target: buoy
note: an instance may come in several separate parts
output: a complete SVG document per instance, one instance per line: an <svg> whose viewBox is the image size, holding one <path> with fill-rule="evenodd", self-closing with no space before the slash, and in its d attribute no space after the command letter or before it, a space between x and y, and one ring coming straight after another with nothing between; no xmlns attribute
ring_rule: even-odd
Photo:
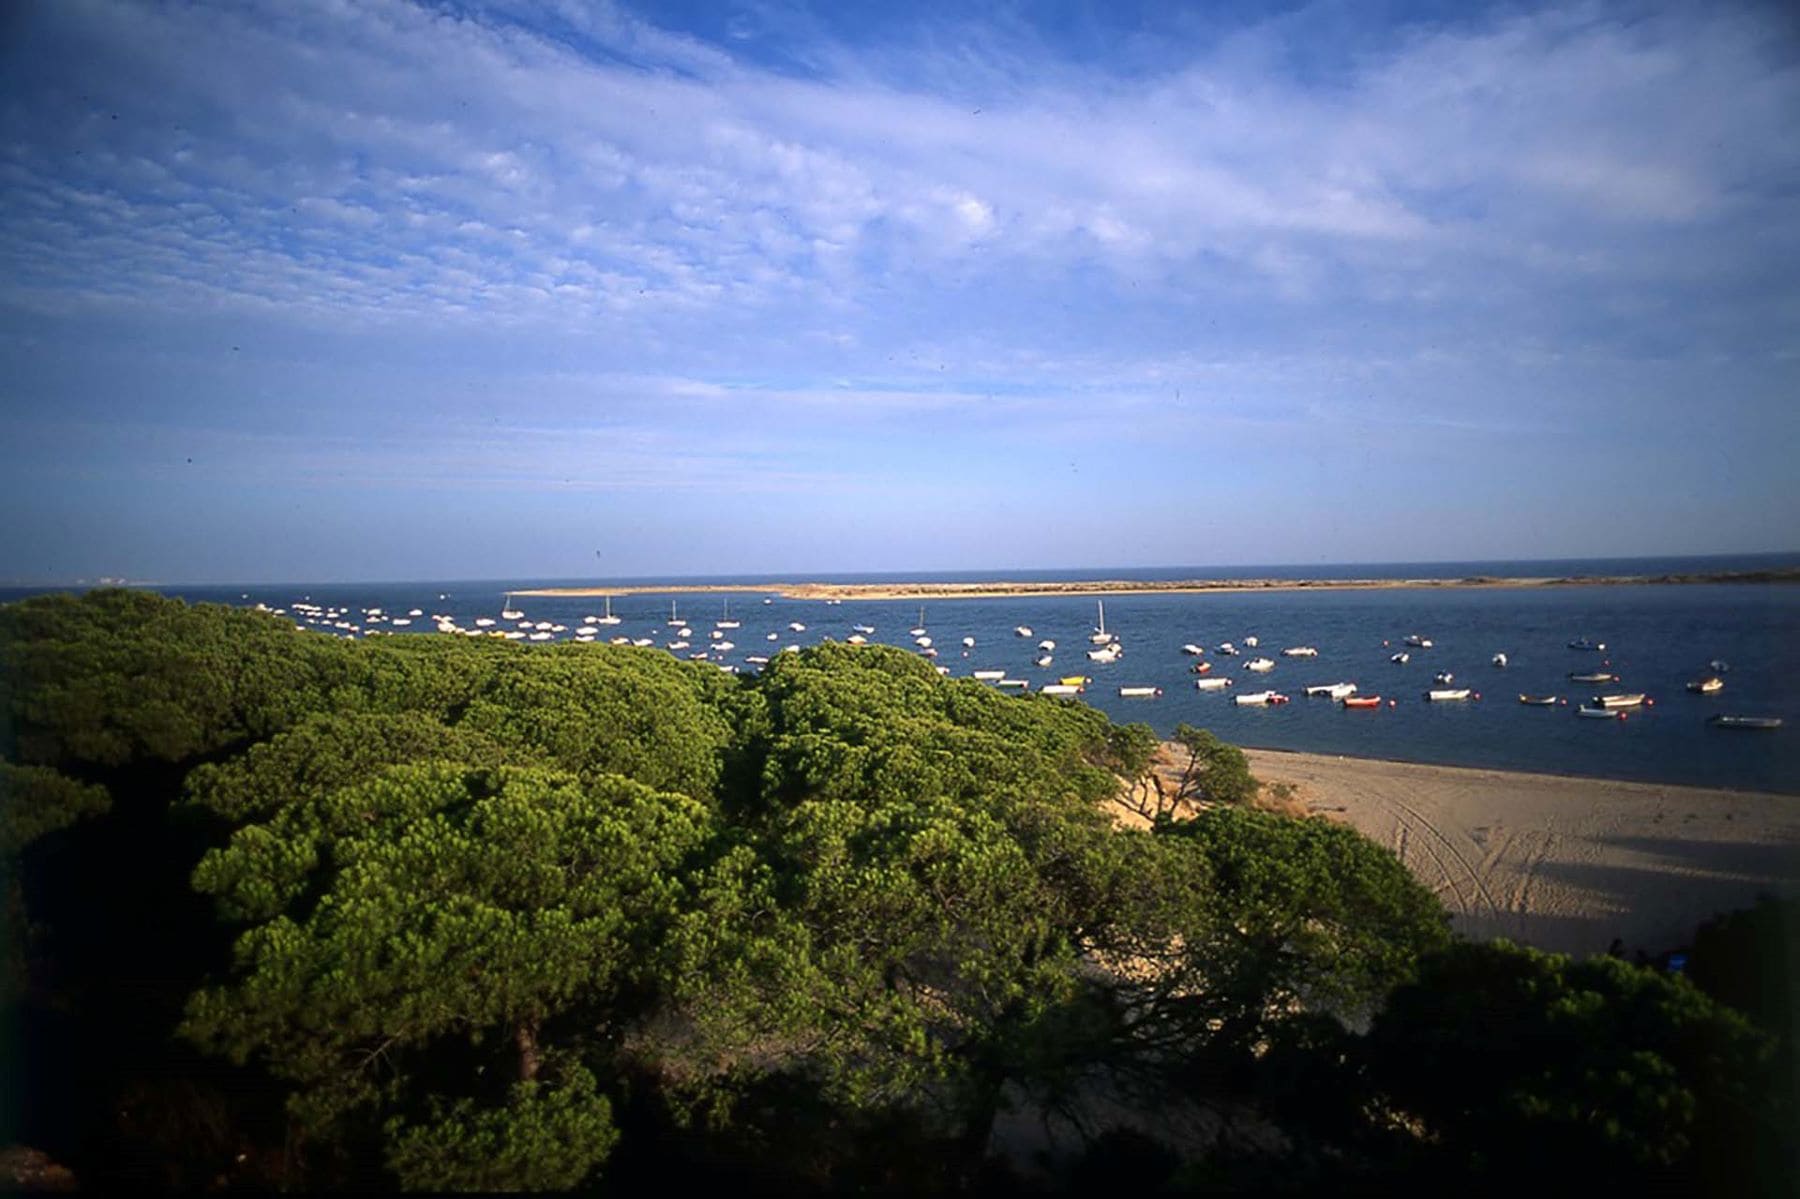
<svg viewBox="0 0 1800 1199"><path fill-rule="evenodd" d="M1391 699L1387 702L1389 702L1389 708L1395 708L1397 701L1392 699Z"/></svg>

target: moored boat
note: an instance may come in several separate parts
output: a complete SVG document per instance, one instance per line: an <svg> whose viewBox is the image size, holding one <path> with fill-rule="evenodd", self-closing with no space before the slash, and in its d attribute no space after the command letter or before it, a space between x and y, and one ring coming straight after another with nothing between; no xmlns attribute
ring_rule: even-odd
<svg viewBox="0 0 1800 1199"><path fill-rule="evenodd" d="M1083 688L1073 685L1057 683L1046 685L1040 688L1040 694L1055 696L1069 696L1079 694Z"/></svg>
<svg viewBox="0 0 1800 1199"><path fill-rule="evenodd" d="M1390 660L1391 663L1404 665L1410 661L1410 654L1403 651L1391 655Z"/></svg>
<svg viewBox="0 0 1800 1199"><path fill-rule="evenodd" d="M1508 665L1508 656L1503 652L1494 653L1490 663L1495 667L1504 668Z"/></svg>
<svg viewBox="0 0 1800 1199"><path fill-rule="evenodd" d="M1578 716L1593 719L1614 719L1623 720L1627 714L1625 710L1583 705L1578 708Z"/></svg>
<svg viewBox="0 0 1800 1199"><path fill-rule="evenodd" d="M1295 657L1316 657L1318 653L1316 647L1306 646L1285 647L1281 652L1282 656Z"/></svg>
<svg viewBox="0 0 1800 1199"><path fill-rule="evenodd" d="M1215 652L1224 656L1237 656L1239 651L1233 643L1226 641L1217 646Z"/></svg>
<svg viewBox="0 0 1800 1199"><path fill-rule="evenodd" d="M1163 692L1161 688L1152 686L1121 686L1118 690L1119 697L1153 698L1162 696Z"/></svg>
<svg viewBox="0 0 1800 1199"><path fill-rule="evenodd" d="M1284 704L1288 702L1288 697L1271 690L1261 692L1238 695L1234 697L1234 703L1239 706L1260 706Z"/></svg>
<svg viewBox="0 0 1800 1199"><path fill-rule="evenodd" d="M1524 705L1537 706L1554 706L1561 702L1559 697L1555 695L1549 695L1535 696L1521 693L1518 697L1519 702Z"/></svg>
<svg viewBox="0 0 1800 1199"><path fill-rule="evenodd" d="M1429 639L1415 633L1406 636L1403 640L1403 644L1416 648L1433 648L1433 642Z"/></svg>
<svg viewBox="0 0 1800 1199"><path fill-rule="evenodd" d="M1201 678L1196 680L1195 685L1198 690L1205 691L1216 691L1225 689L1232 685L1232 680L1226 676L1216 678Z"/></svg>
<svg viewBox="0 0 1800 1199"><path fill-rule="evenodd" d="M1053 655L1045 654L1034 659L1034 665L1043 668L1047 668L1051 666L1053 662Z"/></svg>
<svg viewBox="0 0 1800 1199"><path fill-rule="evenodd" d="M1275 665L1274 661L1265 657L1259 657L1244 663L1244 669L1254 672L1263 673L1272 670Z"/></svg>
<svg viewBox="0 0 1800 1199"><path fill-rule="evenodd" d="M1382 700L1380 696L1358 696L1352 695L1344 697L1341 701L1343 707L1347 709L1374 709L1380 707Z"/></svg>
<svg viewBox="0 0 1800 1199"><path fill-rule="evenodd" d="M1605 643L1595 642L1587 638L1583 637L1571 640L1567 643L1569 648L1577 650L1601 652L1605 651L1606 647Z"/></svg>
<svg viewBox="0 0 1800 1199"><path fill-rule="evenodd" d="M1210 673L1212 666L1210 662L1201 661L1194 664L1190 667L1190 672L1196 674L1203 674Z"/></svg>
<svg viewBox="0 0 1800 1199"><path fill-rule="evenodd" d="M1453 673L1448 671L1439 672L1434 675L1434 683L1443 686L1448 686L1453 683L1454 679Z"/></svg>
<svg viewBox="0 0 1800 1199"><path fill-rule="evenodd" d="M995 681L1005 677L1005 671L996 669L975 670L970 676L977 680L988 681Z"/></svg>
<svg viewBox="0 0 1800 1199"><path fill-rule="evenodd" d="M1189 642L1181 647L1182 652L1190 656L1197 656L1204 655L1205 651L1203 647Z"/></svg>
<svg viewBox="0 0 1800 1199"><path fill-rule="evenodd" d="M1702 694L1715 694L1723 690L1724 685L1723 680L1714 675L1704 678L1691 681L1686 684L1686 689L1691 692Z"/></svg>
<svg viewBox="0 0 1800 1199"><path fill-rule="evenodd" d="M1003 678L996 681L995 686L1003 688L1016 689L1023 690L1028 689L1030 685L1028 680L1009 678Z"/></svg>
<svg viewBox="0 0 1800 1199"><path fill-rule="evenodd" d="M1735 729L1762 730L1773 730L1782 727L1782 718L1773 716L1734 715L1719 714L1709 717L1707 723L1715 727Z"/></svg>
<svg viewBox="0 0 1800 1199"><path fill-rule="evenodd" d="M1644 694L1640 693L1633 694L1617 694L1592 697L1589 706L1598 706L1610 709L1619 709L1637 707L1652 703Z"/></svg>
<svg viewBox="0 0 1800 1199"><path fill-rule="evenodd" d="M1610 683L1619 681L1619 676L1613 673L1601 672L1571 672L1567 677L1572 681L1587 683Z"/></svg>
<svg viewBox="0 0 1800 1199"><path fill-rule="evenodd" d="M1468 688L1434 688L1425 692L1425 698L1432 702L1463 701L1474 697L1474 693Z"/></svg>
<svg viewBox="0 0 1800 1199"><path fill-rule="evenodd" d="M1058 680L1061 685L1070 686L1083 687L1092 682L1092 679L1086 676L1064 676Z"/></svg>

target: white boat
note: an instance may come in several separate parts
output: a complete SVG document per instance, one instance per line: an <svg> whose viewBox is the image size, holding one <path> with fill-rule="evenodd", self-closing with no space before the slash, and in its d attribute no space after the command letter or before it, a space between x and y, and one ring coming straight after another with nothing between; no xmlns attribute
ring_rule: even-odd
<svg viewBox="0 0 1800 1199"><path fill-rule="evenodd" d="M1633 694L1614 694L1594 697L1590 706L1597 706L1609 709L1619 709L1636 707L1645 705L1651 702L1641 693Z"/></svg>
<svg viewBox="0 0 1800 1199"><path fill-rule="evenodd" d="M994 681L1005 677L1005 672L1002 670L988 669L978 670L973 672L971 677L977 680L988 681Z"/></svg>
<svg viewBox="0 0 1800 1199"><path fill-rule="evenodd" d="M675 635L680 638L692 638L694 634L692 628L684 624L678 628Z"/></svg>
<svg viewBox="0 0 1800 1199"><path fill-rule="evenodd" d="M1014 628L1015 635L1024 638L1028 638L1033 636L1033 630L1027 626L1021 625Z"/></svg>
<svg viewBox="0 0 1800 1199"><path fill-rule="evenodd" d="M1181 647L1182 652L1190 656L1201 656L1206 652L1202 647L1188 642Z"/></svg>
<svg viewBox="0 0 1800 1199"><path fill-rule="evenodd" d="M1029 680L1009 678L1003 678L995 682L996 687L1024 690L1030 687Z"/></svg>
<svg viewBox="0 0 1800 1199"><path fill-rule="evenodd" d="M926 647L919 650L920 655L928 659L936 659L940 654L936 648Z"/></svg>
<svg viewBox="0 0 1800 1199"><path fill-rule="evenodd" d="M771 632L766 635L766 640L771 641L775 641L779 640L779 634L775 632Z"/></svg>
<svg viewBox="0 0 1800 1199"><path fill-rule="evenodd" d="M1082 689L1077 686L1057 683L1055 684L1048 684L1040 688L1040 694L1056 696L1067 696L1079 694Z"/></svg>
<svg viewBox="0 0 1800 1199"><path fill-rule="evenodd" d="M728 640L720 640L712 647L718 652L723 653L735 649L735 643Z"/></svg>
<svg viewBox="0 0 1800 1199"><path fill-rule="evenodd" d="M964 648L974 648L976 644L975 638L971 636L965 636L961 642Z"/></svg>
<svg viewBox="0 0 1800 1199"><path fill-rule="evenodd" d="M1222 690L1232 685L1232 680L1226 676L1216 678L1200 678L1195 681L1196 689L1202 691L1213 691Z"/></svg>
<svg viewBox="0 0 1800 1199"><path fill-rule="evenodd" d="M671 600L671 617L664 624L674 627L679 627L686 622L677 616L676 606L676 601Z"/></svg>
<svg viewBox="0 0 1800 1199"><path fill-rule="evenodd" d="M666 648L672 652L676 652L690 648L690 642L686 640L678 639L667 643Z"/></svg>
<svg viewBox="0 0 1800 1199"><path fill-rule="evenodd" d="M621 618L616 616L611 612L610 603L610 595L605 600L604 614L590 623L611 626L621 623Z"/></svg>
<svg viewBox="0 0 1800 1199"><path fill-rule="evenodd" d="M1700 694L1715 694L1723 690L1724 685L1723 680L1715 676L1691 681L1686 685L1688 690Z"/></svg>
<svg viewBox="0 0 1800 1199"><path fill-rule="evenodd" d="M788 624L788 630L795 632L802 632L806 631L806 627L804 623L796 621Z"/></svg>
<svg viewBox="0 0 1800 1199"><path fill-rule="evenodd" d="M1397 664L1407 664L1410 660L1410 654L1403 651L1393 654L1390 658L1390 662Z"/></svg>
<svg viewBox="0 0 1800 1199"><path fill-rule="evenodd" d="M646 637L642 638L637 638L632 640L631 644L636 647L648 647L654 644L653 639Z"/></svg>
<svg viewBox="0 0 1800 1199"><path fill-rule="evenodd" d="M1244 669L1254 672L1264 673L1272 670L1275 665L1274 661L1265 657L1259 657L1247 661L1244 665Z"/></svg>
<svg viewBox="0 0 1800 1199"><path fill-rule="evenodd" d="M1121 652L1115 644L1108 644L1101 648L1088 651L1087 655L1090 660L1102 663L1110 663L1118 659Z"/></svg>
<svg viewBox="0 0 1800 1199"><path fill-rule="evenodd" d="M1215 652L1224 656L1237 656L1240 652L1232 642L1223 642L1217 647Z"/></svg>
<svg viewBox="0 0 1800 1199"><path fill-rule="evenodd" d="M856 645L863 645L867 644L867 639L862 635L858 633L854 633L847 638L847 644Z"/></svg>
<svg viewBox="0 0 1800 1199"><path fill-rule="evenodd" d="M1161 688L1150 686L1121 686L1118 690L1119 697L1144 698L1151 698L1160 697L1163 693Z"/></svg>
<svg viewBox="0 0 1800 1199"><path fill-rule="evenodd" d="M512 608L511 603L511 593L507 593L503 607L500 615L502 619L516 621L523 618L523 612Z"/></svg>
<svg viewBox="0 0 1800 1199"><path fill-rule="evenodd" d="M1297 646L1283 649L1281 652L1283 656L1312 658L1317 656L1318 652L1316 648L1309 646Z"/></svg>
<svg viewBox="0 0 1800 1199"><path fill-rule="evenodd" d="M746 664L762 665L766 665L769 660L766 656L747 656L745 660Z"/></svg>
<svg viewBox="0 0 1800 1199"><path fill-rule="evenodd" d="M1288 702L1288 697L1270 690L1255 693L1241 694L1234 697L1234 703L1238 706L1258 706L1284 704Z"/></svg>
<svg viewBox="0 0 1800 1199"><path fill-rule="evenodd" d="M1047 668L1051 666L1053 662L1053 655L1046 654L1034 659L1034 665L1040 668Z"/></svg>
<svg viewBox="0 0 1800 1199"><path fill-rule="evenodd" d="M596 626L583 624L575 630L577 637L592 637L597 634L598 630Z"/></svg>
<svg viewBox="0 0 1800 1199"><path fill-rule="evenodd" d="M1491 662L1495 667L1504 668L1508 665L1508 657L1504 652L1500 652L1493 655Z"/></svg>
<svg viewBox="0 0 1800 1199"><path fill-rule="evenodd" d="M1585 718L1596 719L1624 719L1626 715L1626 710L1583 705L1578 708L1578 715Z"/></svg>
<svg viewBox="0 0 1800 1199"><path fill-rule="evenodd" d="M1247 647L1256 648L1259 644L1259 640L1256 636L1252 635L1244 638L1244 643Z"/></svg>
<svg viewBox="0 0 1800 1199"><path fill-rule="evenodd" d="M1039 642L1037 648L1042 651L1049 652L1054 651L1056 647L1056 642L1051 639L1046 639Z"/></svg>
<svg viewBox="0 0 1800 1199"><path fill-rule="evenodd" d="M551 640L553 635L548 632L535 632L530 634L529 641L539 642Z"/></svg>
<svg viewBox="0 0 1800 1199"><path fill-rule="evenodd" d="M933 640L928 636L919 636L914 638L915 644L922 648L928 648L932 646Z"/></svg>
<svg viewBox="0 0 1800 1199"><path fill-rule="evenodd" d="M1425 693L1425 698L1432 702L1461 701L1470 699L1473 693L1469 688L1437 688L1429 690Z"/></svg>
<svg viewBox="0 0 1800 1199"><path fill-rule="evenodd" d="M863 624L853 625L853 632L868 635L873 635L876 630L874 626Z"/></svg>
<svg viewBox="0 0 1800 1199"><path fill-rule="evenodd" d="M1356 693L1358 687L1353 683L1340 682L1340 683L1307 686L1304 690L1307 696L1327 696L1334 699L1341 699Z"/></svg>
<svg viewBox="0 0 1800 1199"><path fill-rule="evenodd" d="M1434 683L1447 687L1451 685L1454 681L1454 676L1452 672L1447 671L1439 672L1434 675Z"/></svg>
<svg viewBox="0 0 1800 1199"><path fill-rule="evenodd" d="M918 626L908 631L910 635L915 637L925 635L926 629L925 624L924 609L922 605L919 612Z"/></svg>
<svg viewBox="0 0 1800 1199"><path fill-rule="evenodd" d="M1415 633L1407 635L1403 640L1403 644L1411 647L1420 648L1431 648L1433 644L1431 640Z"/></svg>
<svg viewBox="0 0 1800 1199"><path fill-rule="evenodd" d="M1098 609L1098 624L1096 629L1089 637L1090 643L1097 645L1107 645L1117 642L1117 637L1106 630L1104 616L1104 601L1097 601Z"/></svg>

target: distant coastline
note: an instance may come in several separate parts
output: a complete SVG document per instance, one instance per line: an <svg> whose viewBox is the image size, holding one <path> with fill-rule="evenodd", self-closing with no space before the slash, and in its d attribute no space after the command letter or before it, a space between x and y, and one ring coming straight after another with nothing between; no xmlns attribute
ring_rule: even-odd
<svg viewBox="0 0 1800 1199"><path fill-rule="evenodd" d="M1160 593L1228 593L1267 591L1501 588L1625 585L1758 584L1800 582L1800 569L1781 569L1649 575L1506 577L1477 575L1460 578L1264 579L1110 580L837 583L821 581L773 583L638 583L607 586L520 589L510 594L531 597L588 597L648 594L727 593L755 592L776 594L788 599L933 600L1061 595L1114 595Z"/></svg>

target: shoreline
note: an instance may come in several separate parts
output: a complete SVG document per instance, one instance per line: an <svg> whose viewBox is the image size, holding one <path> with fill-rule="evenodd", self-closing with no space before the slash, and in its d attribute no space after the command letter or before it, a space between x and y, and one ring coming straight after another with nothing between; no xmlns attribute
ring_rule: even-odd
<svg viewBox="0 0 1800 1199"><path fill-rule="evenodd" d="M1761 894L1800 895L1800 795L1629 781L1246 748L1252 773L1266 784L1286 785L1306 812L1349 824L1390 849L1445 903L1458 933L1475 938L1503 937L1549 951L1579 954L1605 953L1613 944L1654 954L1687 942L1697 925L1717 913L1750 906Z"/></svg>
<svg viewBox="0 0 1800 1199"><path fill-rule="evenodd" d="M1271 591L1440 589L1772 583L1800 583L1799 569L1642 576L1496 577L1401 579L1277 579L1101 580L886 583L836 583L817 581L754 584L659 584L523 589L510 592L513 596L566 598L663 594L759 593L799 600L936 600L1070 595L1191 594Z"/></svg>

